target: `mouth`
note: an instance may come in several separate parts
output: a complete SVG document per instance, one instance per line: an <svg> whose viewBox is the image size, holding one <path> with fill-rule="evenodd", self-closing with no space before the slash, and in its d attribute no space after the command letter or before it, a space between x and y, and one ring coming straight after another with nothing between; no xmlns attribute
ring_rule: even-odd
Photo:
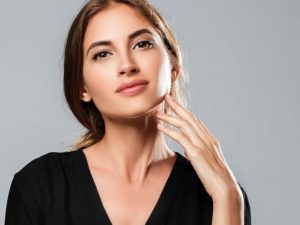
<svg viewBox="0 0 300 225"><path fill-rule="evenodd" d="M140 86L146 85L150 82L146 80L136 79L137 80L128 81L130 82L125 82L120 85L115 92L125 92L123 91L127 92L131 90L134 91L136 87L137 89L139 88L137 87L135 86ZM140 88L142 87L139 87ZM129 90L126 90L127 89Z"/></svg>
<svg viewBox="0 0 300 225"><path fill-rule="evenodd" d="M147 85L136 85L128 88L126 88L119 92L120 94L128 96L132 96L137 95L141 93L146 89Z"/></svg>

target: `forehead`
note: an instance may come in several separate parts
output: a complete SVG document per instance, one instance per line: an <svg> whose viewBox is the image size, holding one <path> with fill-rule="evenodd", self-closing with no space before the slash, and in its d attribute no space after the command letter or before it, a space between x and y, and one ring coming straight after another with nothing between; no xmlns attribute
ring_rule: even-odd
<svg viewBox="0 0 300 225"><path fill-rule="evenodd" d="M84 44L86 48L86 45L94 41L104 40L108 40L121 39L126 37L130 34L139 29L146 28L148 29L156 35L158 35L152 25L138 12L129 6L124 4L116 4L111 7L105 10L101 11L92 18L89 22L85 35L84 40Z"/></svg>

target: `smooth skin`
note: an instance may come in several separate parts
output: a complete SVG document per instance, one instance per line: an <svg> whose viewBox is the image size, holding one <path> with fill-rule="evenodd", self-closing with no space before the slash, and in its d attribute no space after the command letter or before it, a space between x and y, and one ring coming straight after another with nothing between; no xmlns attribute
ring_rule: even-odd
<svg viewBox="0 0 300 225"><path fill-rule="evenodd" d="M156 127L173 139L183 147L185 156L190 160L192 165L208 193L212 197L213 203L213 225L221 224L225 225L240 225L244 223L243 210L244 212L243 196L238 184L223 155L219 141L213 136L202 122L177 102L169 95L167 95L166 100L178 117L167 114L163 114L157 111L156 115L159 119L181 129L179 132L164 126L159 123Z"/></svg>
<svg viewBox="0 0 300 225"><path fill-rule="evenodd" d="M171 83L171 70L170 59L158 34L148 22L131 8L125 5L116 4L112 7L95 15L90 21L85 34L83 46L84 53L83 72L85 84L82 100L88 102L92 99L101 113L105 123L105 135L101 141L89 147L84 149L91 173L107 214L114 225L141 225L146 223L170 174L176 159L175 153L169 149L164 140L164 135L156 128L157 120L154 113L163 109L164 103L164 95L170 91ZM147 89L139 95L128 97L114 92L123 81L130 81L135 79L144 79L149 81ZM137 31L147 29L153 33L142 33L130 40L129 36ZM100 45L90 49L92 43L109 40L110 44Z"/></svg>
<svg viewBox="0 0 300 225"><path fill-rule="evenodd" d="M140 225L145 224L156 203L176 160L176 155L165 143L164 134L168 135L181 145L184 149L184 154L190 161L200 179L213 200L213 225L243 225L243 197L240 189L222 154L219 142L208 130L201 121L179 104L167 96L170 92L171 84L177 76L178 70L171 65L170 59L159 35L148 21L127 5L115 4L115 5L95 15L90 21L85 34L83 46L84 54L83 70L84 82L84 89L82 95L82 100L88 102L92 100L101 113L105 124L105 134L102 140L84 150L93 178L105 209L113 225ZM128 97L115 92L116 88L124 81L129 81L135 79L144 79L150 81L146 89L138 95ZM177 116L155 113L163 112L164 104L169 104ZM130 39L131 34L143 29L149 30L152 34L142 33ZM103 40L110 42L104 45L100 45L90 49L91 44ZM162 128L165 122L181 129L177 131L169 128ZM143 207L143 213L135 213L141 209Z"/></svg>

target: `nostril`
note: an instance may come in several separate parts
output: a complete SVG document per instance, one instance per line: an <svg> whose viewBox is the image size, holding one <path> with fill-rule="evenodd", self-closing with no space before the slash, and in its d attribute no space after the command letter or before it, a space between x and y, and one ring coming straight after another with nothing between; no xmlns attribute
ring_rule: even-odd
<svg viewBox="0 0 300 225"><path fill-rule="evenodd" d="M119 75L129 74L127 75L132 74L139 72L139 70L138 66L134 65L124 65L121 69L120 68Z"/></svg>
<svg viewBox="0 0 300 225"><path fill-rule="evenodd" d="M134 68L130 71L133 72L137 72L137 68Z"/></svg>

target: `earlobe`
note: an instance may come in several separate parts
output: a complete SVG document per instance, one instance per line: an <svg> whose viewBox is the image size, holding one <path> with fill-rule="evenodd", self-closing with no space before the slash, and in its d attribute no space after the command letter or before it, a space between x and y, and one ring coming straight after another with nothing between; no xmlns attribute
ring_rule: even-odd
<svg viewBox="0 0 300 225"><path fill-rule="evenodd" d="M89 93L84 89L84 90L81 94L81 99L86 102L92 101L90 100L92 99Z"/></svg>
<svg viewBox="0 0 300 225"><path fill-rule="evenodd" d="M172 71L172 76L171 74L172 81L176 81L176 80L178 76L178 70L175 68L173 68Z"/></svg>

